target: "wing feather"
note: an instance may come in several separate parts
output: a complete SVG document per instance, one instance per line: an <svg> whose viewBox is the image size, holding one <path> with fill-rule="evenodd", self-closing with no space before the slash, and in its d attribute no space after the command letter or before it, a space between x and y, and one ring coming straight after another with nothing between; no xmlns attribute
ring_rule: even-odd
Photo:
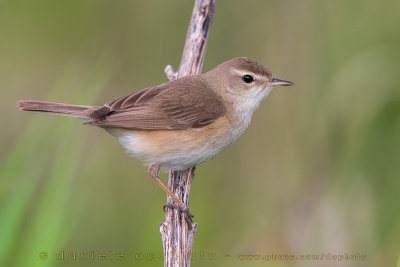
<svg viewBox="0 0 400 267"><path fill-rule="evenodd" d="M148 88L120 97L108 102L101 108L93 112L93 120L87 124L105 127L113 127L134 129L141 130L159 130L186 129L203 127L213 122L226 113L226 109L222 102L220 97L197 75L171 81L155 87Z"/></svg>

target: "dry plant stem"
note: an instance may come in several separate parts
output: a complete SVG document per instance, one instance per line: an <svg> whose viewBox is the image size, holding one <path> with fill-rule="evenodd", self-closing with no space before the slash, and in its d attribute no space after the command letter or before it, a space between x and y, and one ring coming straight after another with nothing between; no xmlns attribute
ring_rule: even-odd
<svg viewBox="0 0 400 267"><path fill-rule="evenodd" d="M193 11L190 23L188 28L184 50L178 72L174 73L172 67L168 65L164 70L169 80L191 75L200 74L204 60L208 37L215 9L216 0L195 0ZM190 260L196 232L199 226L196 223L188 227L186 220L183 218L184 214L176 209L167 208L166 211L164 222L159 224L159 228L163 242L164 254L164 266L169 267L186 267L190 266ZM174 171L169 173L168 185L172 192L189 208L190 187L194 176L194 167L183 171ZM173 203L173 199L167 196L167 204Z"/></svg>

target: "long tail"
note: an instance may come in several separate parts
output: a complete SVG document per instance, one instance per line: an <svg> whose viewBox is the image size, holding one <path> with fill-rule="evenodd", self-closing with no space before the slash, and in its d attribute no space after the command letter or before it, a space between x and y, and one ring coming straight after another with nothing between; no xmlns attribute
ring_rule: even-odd
<svg viewBox="0 0 400 267"><path fill-rule="evenodd" d="M91 119L91 113L101 107L95 106L87 106L67 104L61 103L49 102L39 101L25 100L17 101L17 105L20 110L33 111L38 112L42 112L60 115L75 117L83 119Z"/></svg>

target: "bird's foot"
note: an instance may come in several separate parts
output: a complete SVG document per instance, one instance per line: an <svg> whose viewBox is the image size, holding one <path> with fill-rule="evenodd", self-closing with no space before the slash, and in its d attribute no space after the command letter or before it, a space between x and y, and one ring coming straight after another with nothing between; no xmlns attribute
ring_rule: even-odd
<svg viewBox="0 0 400 267"><path fill-rule="evenodd" d="M185 216L184 217L188 225L189 229L190 230L191 230L194 216L190 211L188 207L184 205L185 206L180 205L175 202L171 202L173 203L168 203L165 205L163 207L164 212L166 212L166 208L169 208L176 209L184 213Z"/></svg>

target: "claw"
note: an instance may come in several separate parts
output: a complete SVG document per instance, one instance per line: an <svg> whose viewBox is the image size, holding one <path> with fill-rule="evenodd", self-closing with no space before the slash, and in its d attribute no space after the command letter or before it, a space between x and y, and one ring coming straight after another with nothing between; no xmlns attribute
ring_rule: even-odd
<svg viewBox="0 0 400 267"><path fill-rule="evenodd" d="M192 226L194 215L192 214L187 206L181 206L179 205L175 202L171 203L168 203L165 205L163 207L164 212L166 212L166 208L171 208L176 209L184 213L185 215L184 217L186 222L187 222L189 230L193 229L192 228Z"/></svg>
<svg viewBox="0 0 400 267"><path fill-rule="evenodd" d="M190 211L188 207L165 185L159 178L158 175L160 169L160 165L151 165L148 170L150 177L168 194L174 201L172 205L172 203L168 203L162 207L165 213L167 207L174 208L181 211L186 215L185 219L188 224L189 230L191 230L192 229L193 215Z"/></svg>

